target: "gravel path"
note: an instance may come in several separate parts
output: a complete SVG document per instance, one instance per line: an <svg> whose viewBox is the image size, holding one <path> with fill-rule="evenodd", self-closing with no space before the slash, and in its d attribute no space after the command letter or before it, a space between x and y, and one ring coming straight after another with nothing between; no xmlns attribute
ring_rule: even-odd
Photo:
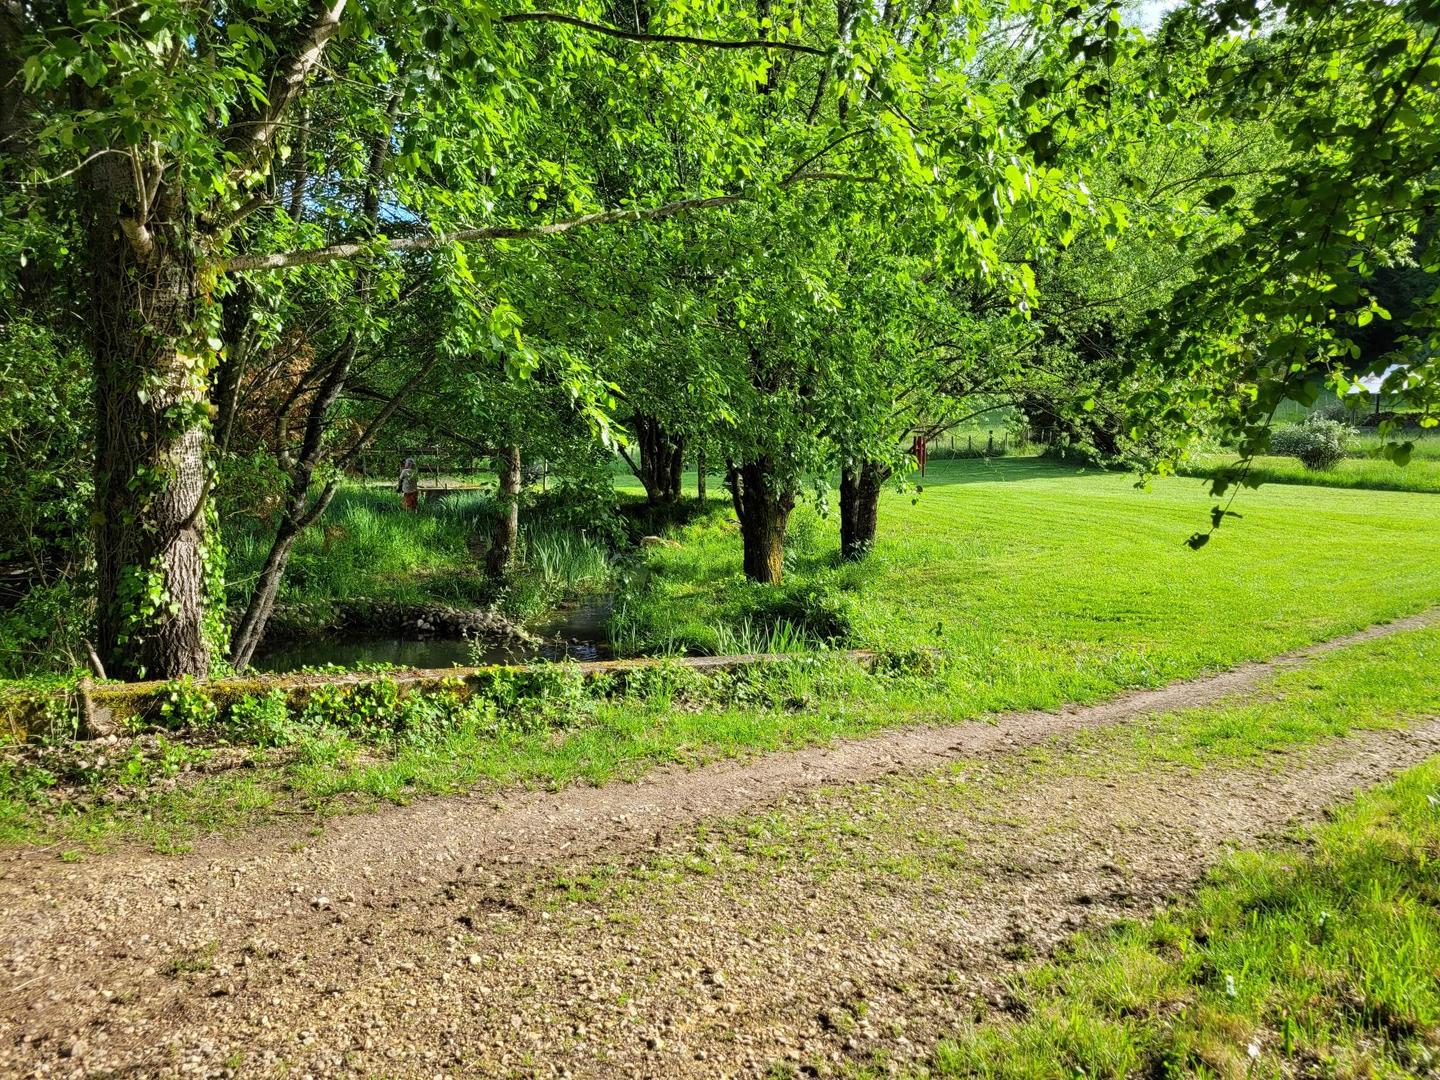
<svg viewBox="0 0 1440 1080"><path fill-rule="evenodd" d="M318 836L296 827L208 841L181 858L123 852L70 866L23 852L6 854L0 891L0 1074L7 1075L527 1075L754 1075L781 1061L822 1072L879 1050L903 1061L965 1017L1004 1002L997 978L1079 924L1139 911L1193 883L1226 843L1251 841L1440 750L1440 722L1352 739L1287 759L1284 769L1107 776L1104 767L1052 777L1027 765L1028 748L1054 736L1217 699L1339 645L1427 623L1417 617L1271 662L1090 708L1006 716L991 724L905 730L834 746L654 774L635 784L440 800L327 822Z"/></svg>

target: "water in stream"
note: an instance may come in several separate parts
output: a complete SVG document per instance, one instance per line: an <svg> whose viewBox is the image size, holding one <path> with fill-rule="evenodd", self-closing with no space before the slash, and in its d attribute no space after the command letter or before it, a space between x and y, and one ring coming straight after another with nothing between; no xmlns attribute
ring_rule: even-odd
<svg viewBox="0 0 1440 1080"><path fill-rule="evenodd" d="M253 660L253 669L263 672L281 672L326 665L387 664L426 669L478 663L521 663L539 660L596 660L608 656L606 625L610 611L609 600L558 613L553 618L529 628L542 641L538 646L518 643L489 643L480 654L472 656L470 643L462 638L442 636L423 637L366 637L353 634L342 637L315 638L284 643L264 651Z"/></svg>

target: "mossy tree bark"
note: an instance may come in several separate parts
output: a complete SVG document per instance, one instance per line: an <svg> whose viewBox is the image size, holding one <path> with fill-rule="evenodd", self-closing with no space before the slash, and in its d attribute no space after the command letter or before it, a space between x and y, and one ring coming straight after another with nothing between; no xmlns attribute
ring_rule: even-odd
<svg viewBox="0 0 1440 1080"><path fill-rule="evenodd" d="M500 480L499 489L503 505L501 517L496 526L487 555L487 572L492 579L503 579L512 569L518 547L519 507L523 476L520 446L512 445L501 452L499 466Z"/></svg>
<svg viewBox="0 0 1440 1080"><path fill-rule="evenodd" d="M77 67L38 69L46 79L16 96L14 80L4 79L19 29L52 30L62 23L47 5L7 5L0 15L0 41L7 55L0 65L0 134L8 145L21 96L34 93L37 106L85 116L83 122L54 125L64 131L80 126L100 149L64 175L74 177L76 211L84 229L90 307L88 321L95 375L95 537L97 576L96 643L108 674L122 678L208 675L214 648L223 647L222 569L218 541L209 535L210 372L220 346L200 314L221 252L237 222L267 200L255 182L269 175L276 133L337 29L347 0L312 0L304 17L270 29L277 53L253 72L267 92L229 105L225 127L202 109L193 128L157 126L168 138L150 133L144 80L156 74L144 43L135 49L136 64L106 54L93 79L80 77ZM92 11L64 20L84 29L87 46L98 40ZM171 66L191 58L177 48Z"/></svg>
<svg viewBox="0 0 1440 1080"><path fill-rule="evenodd" d="M207 541L205 505L208 489L206 466L207 435L206 358L185 345L199 292L195 256L175 229L159 236L127 235L123 222L134 220L134 180L127 159L108 154L88 164L85 174L96 405L95 510L94 518L98 596L97 645L107 673L119 679L207 674L211 658L206 632Z"/></svg>

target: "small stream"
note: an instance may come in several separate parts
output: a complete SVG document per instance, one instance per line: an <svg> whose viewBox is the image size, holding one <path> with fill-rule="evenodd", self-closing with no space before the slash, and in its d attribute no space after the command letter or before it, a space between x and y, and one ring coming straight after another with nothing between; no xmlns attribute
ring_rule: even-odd
<svg viewBox="0 0 1440 1080"><path fill-rule="evenodd" d="M251 664L256 671L274 673L327 665L386 664L426 669L478 663L517 663L566 660L586 661L606 658L610 654L606 630L612 601L608 599L555 613L550 618L527 628L542 641L538 644L490 642L479 655L472 655L470 642L461 637L445 636L415 637L386 636L370 637L354 634L338 637L313 638L277 644L274 648L263 650Z"/></svg>

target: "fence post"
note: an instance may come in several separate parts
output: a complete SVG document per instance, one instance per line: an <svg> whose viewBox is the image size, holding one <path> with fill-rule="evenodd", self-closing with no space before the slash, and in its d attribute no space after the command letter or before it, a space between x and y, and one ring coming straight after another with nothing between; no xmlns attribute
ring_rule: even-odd
<svg viewBox="0 0 1440 1080"><path fill-rule="evenodd" d="M973 454L973 436L967 434L967 454Z"/></svg>
<svg viewBox="0 0 1440 1080"><path fill-rule="evenodd" d="M993 430L988 432L988 436L986 456L989 457L993 456L994 450Z"/></svg>

